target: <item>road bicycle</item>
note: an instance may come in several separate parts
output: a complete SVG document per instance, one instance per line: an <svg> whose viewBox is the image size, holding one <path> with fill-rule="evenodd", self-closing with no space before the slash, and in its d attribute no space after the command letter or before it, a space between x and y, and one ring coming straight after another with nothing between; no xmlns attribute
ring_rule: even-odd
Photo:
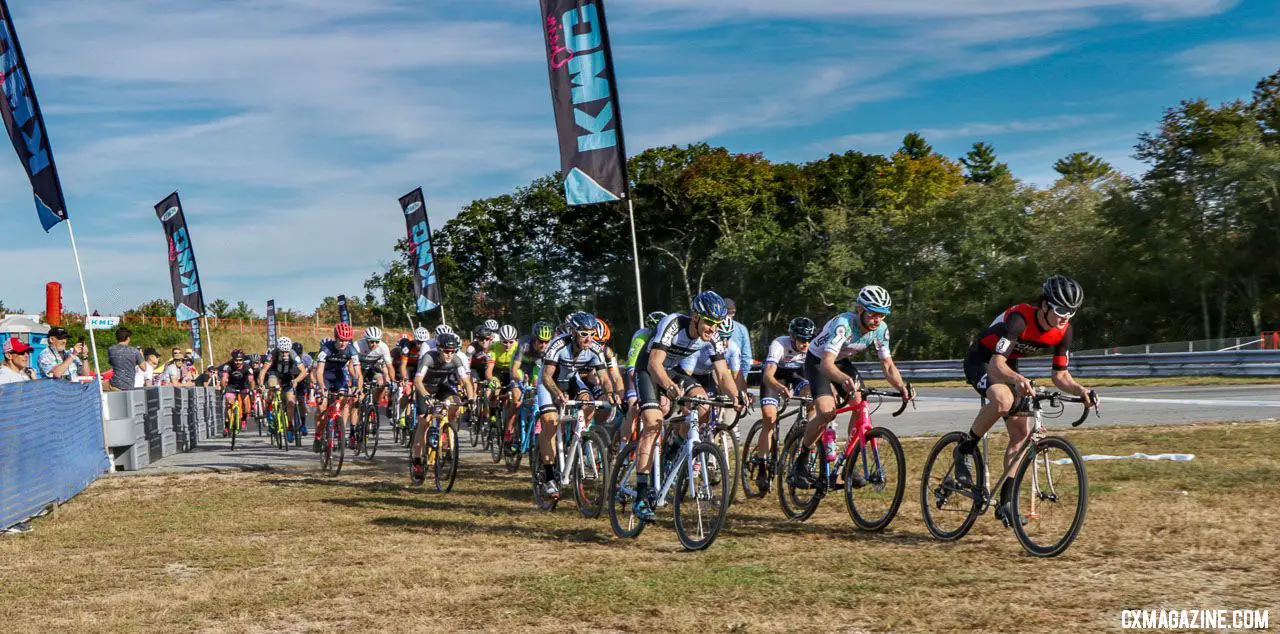
<svg viewBox="0 0 1280 634"><path fill-rule="evenodd" d="M517 418L517 422L513 430L513 436L507 446L504 459L508 472L514 473L518 470L521 462L527 453L532 471L536 472L539 461L536 455L538 451L535 436L537 425L537 414L535 409L536 391L532 386L526 385Z"/></svg>
<svg viewBox="0 0 1280 634"><path fill-rule="evenodd" d="M809 472L817 475L813 488L807 489L795 486L788 480L803 441L804 426L794 426L785 440L776 477L779 502L784 515L792 520L805 521L813 515L823 497L832 489L844 488L847 511L856 527L866 531L881 531L890 524L899 509L905 490L905 458L901 443L893 432L885 428L872 426L869 398L877 396L876 410L885 397L903 399L903 392L873 388L859 388L863 401L860 406L850 403L835 410L834 415L850 413L847 431L849 440L840 451L834 432L834 419L824 432L820 443L808 454ZM892 416L900 416L911 401L904 401ZM907 394L912 390L908 382Z"/></svg>
<svg viewBox="0 0 1280 634"><path fill-rule="evenodd" d="M458 434L453 424L441 424L449 409L448 403L427 397L425 401L423 412L430 420L425 431L423 455L423 464L431 468L434 488L438 492L447 493L452 490L456 476L459 458ZM410 459L410 480L412 484L421 484L413 477L413 461Z"/></svg>
<svg viewBox="0 0 1280 634"><path fill-rule="evenodd" d="M230 436L231 442L231 450L235 450L239 433L244 426L243 417L243 396L249 392L246 390L230 392L235 395L228 410L228 424L224 431L224 435Z"/></svg>
<svg viewBox="0 0 1280 634"><path fill-rule="evenodd" d="M377 391L377 385L366 384L361 397L355 423L350 429L348 442L353 452L353 458L363 455L369 460L373 460L378 448L380 422L375 395Z"/></svg>
<svg viewBox="0 0 1280 634"><path fill-rule="evenodd" d="M1028 414L1034 419L1031 432L1018 448L1013 464L1017 466L1013 476L1015 496L1009 501L1010 522L1018 540L1026 551L1034 556L1051 557L1063 553L1076 538L1083 524L1087 507L1088 487L1085 465L1077 449L1065 438L1047 435L1042 419L1062 417L1066 403L1082 403L1084 399L1037 387L1031 395L1023 397L1006 418ZM939 439L928 455L921 480L921 507L926 526L933 537L948 541L958 540L969 532L977 518L991 507L993 492L998 492L1008 476L1004 470L995 485L989 486L987 436L983 437L981 447L969 455L975 465L968 467L970 483L955 474L955 446L966 437L964 432L951 432ZM1077 427L1087 420L1091 408L1086 408L1070 426ZM1099 415L1096 393L1090 392L1095 416Z"/></svg>
<svg viewBox="0 0 1280 634"><path fill-rule="evenodd" d="M711 545L724 525L729 502L729 475L726 459L720 445L702 439L696 406L705 405L722 408L735 406L727 397L704 398L684 396L677 398L670 414L664 418L660 432L655 439L652 455L652 488L648 492L653 509L663 508L671 499L677 537L685 550L703 550ZM614 534L621 538L636 538L642 532L647 522L634 515L633 504L638 497L636 464L638 441L630 441L619 453L614 463L608 489L609 515ZM687 427L687 433L676 448L672 443L678 436L673 427L682 424Z"/></svg>
<svg viewBox="0 0 1280 634"><path fill-rule="evenodd" d="M270 441L280 449L287 451L290 445L290 434L293 430L293 424L287 410L285 400L282 396L281 388L277 386L268 387L267 404L268 402L267 414L268 428L270 432Z"/></svg>
<svg viewBox="0 0 1280 634"><path fill-rule="evenodd" d="M807 422L805 415L813 401L812 397L796 395L784 400L778 410L768 450L760 460L756 460L755 449L764 430L764 421L760 420L753 424L742 444L740 461L741 485L744 495L748 498L762 498L769 492L775 475L780 449L781 439L791 435L797 426L803 427ZM786 434L779 433L787 419L793 420ZM793 410L788 408L793 400L801 406Z"/></svg>
<svg viewBox="0 0 1280 634"><path fill-rule="evenodd" d="M552 463L558 467L559 479L558 486L562 488L572 486L575 501L580 514L585 518L594 518L600 515L607 490L607 479L609 472L608 437L603 430L586 417L583 408L588 406L603 407L608 405L608 401L590 400L567 400L561 406L558 412L560 436L554 444L556 452ZM535 502L541 510L553 511L560 496L549 497L544 495L545 471L534 466L533 471L533 486ZM541 465L541 460L535 460L534 465Z"/></svg>
<svg viewBox="0 0 1280 634"><path fill-rule="evenodd" d="M321 444L321 466L324 473L334 477L340 474L344 462L346 442L344 437L345 425L342 414L344 404L352 404L358 396L349 391L330 390L325 411L317 416L318 420L322 416L326 422L324 434L320 436Z"/></svg>

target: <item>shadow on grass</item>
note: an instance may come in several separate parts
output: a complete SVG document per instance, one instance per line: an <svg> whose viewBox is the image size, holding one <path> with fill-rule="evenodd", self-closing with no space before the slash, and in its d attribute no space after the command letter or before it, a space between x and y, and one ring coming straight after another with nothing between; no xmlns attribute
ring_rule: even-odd
<svg viewBox="0 0 1280 634"><path fill-rule="evenodd" d="M369 521L376 526L394 528L413 532L480 533L523 538L538 541L562 541L609 544L614 541L612 533L607 527L603 529L590 527L558 528L543 528L520 525L504 524L484 524L473 521L428 517L424 518L413 518L398 516L383 516ZM582 520L586 522L596 522L599 520Z"/></svg>

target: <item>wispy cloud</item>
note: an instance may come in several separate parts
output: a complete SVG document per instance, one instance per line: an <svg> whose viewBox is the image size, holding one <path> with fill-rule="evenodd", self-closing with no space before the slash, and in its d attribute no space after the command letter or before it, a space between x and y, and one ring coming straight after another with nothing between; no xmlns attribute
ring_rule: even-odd
<svg viewBox="0 0 1280 634"><path fill-rule="evenodd" d="M1252 40L1216 42L1191 48L1174 56L1170 61L1174 65L1182 68L1193 75L1204 77L1257 77L1275 72L1280 65L1280 40L1272 38Z"/></svg>
<svg viewBox="0 0 1280 634"><path fill-rule="evenodd" d="M1027 135L1066 130L1092 124L1109 119L1111 115L1062 115L1035 119L995 122L975 122L946 128L930 127L911 129L907 128L845 135L815 144L814 149L830 150L851 148L869 151L893 150L907 133L915 131L929 141L969 140L979 141L1010 134Z"/></svg>

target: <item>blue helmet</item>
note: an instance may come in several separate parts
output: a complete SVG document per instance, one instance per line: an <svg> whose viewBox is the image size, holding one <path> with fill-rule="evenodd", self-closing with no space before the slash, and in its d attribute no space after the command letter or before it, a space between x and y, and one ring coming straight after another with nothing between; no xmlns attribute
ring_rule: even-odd
<svg viewBox="0 0 1280 634"><path fill-rule="evenodd" d="M695 296L691 304L691 311L693 315L717 322L727 319L728 309L726 302L720 295L713 291L704 291Z"/></svg>
<svg viewBox="0 0 1280 634"><path fill-rule="evenodd" d="M595 316L586 312L578 311L569 315L566 320L566 324L571 330L580 331L595 331L597 327L597 320Z"/></svg>

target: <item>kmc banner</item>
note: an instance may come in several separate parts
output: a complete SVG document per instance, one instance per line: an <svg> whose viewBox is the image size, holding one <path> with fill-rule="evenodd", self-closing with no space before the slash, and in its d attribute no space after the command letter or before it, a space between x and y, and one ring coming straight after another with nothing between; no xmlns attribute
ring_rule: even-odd
<svg viewBox="0 0 1280 634"><path fill-rule="evenodd" d="M155 206L155 211L163 226L168 245L168 254L175 309L175 318L180 322L196 319L204 314L204 307L194 255L185 218L177 192L175 191Z"/></svg>
<svg viewBox="0 0 1280 634"><path fill-rule="evenodd" d="M576 205L615 201L626 198L628 189L625 152L613 63L604 13L603 0L540 0L552 97L559 142L566 200L571 205Z"/></svg>
<svg viewBox="0 0 1280 634"><path fill-rule="evenodd" d="M348 305L347 299L344 294L337 297L340 321L347 324L351 324L351 320Z"/></svg>
<svg viewBox="0 0 1280 634"><path fill-rule="evenodd" d="M29 178L33 191L36 208L42 225L46 232L60 222L67 219L65 201L53 157L45 125L7 3L0 0L0 22L4 22L0 30L0 79L5 98L0 101L0 110L7 132Z"/></svg>
<svg viewBox="0 0 1280 634"><path fill-rule="evenodd" d="M419 313L424 313L442 305L443 298L436 272L430 226L426 212L423 191L419 187L399 199L406 221L410 249L409 254L414 266L414 292L416 300L415 310Z"/></svg>
<svg viewBox="0 0 1280 634"><path fill-rule="evenodd" d="M203 359L203 353L201 343L201 333L200 320L196 319L189 320L190 330L191 347L193 351L193 356L197 361L197 367L203 365L199 360Z"/></svg>
<svg viewBox="0 0 1280 634"><path fill-rule="evenodd" d="M276 349L277 341L277 329L275 309L275 304L274 300L268 300L267 305L266 321L267 329L267 353L270 354L270 352Z"/></svg>

